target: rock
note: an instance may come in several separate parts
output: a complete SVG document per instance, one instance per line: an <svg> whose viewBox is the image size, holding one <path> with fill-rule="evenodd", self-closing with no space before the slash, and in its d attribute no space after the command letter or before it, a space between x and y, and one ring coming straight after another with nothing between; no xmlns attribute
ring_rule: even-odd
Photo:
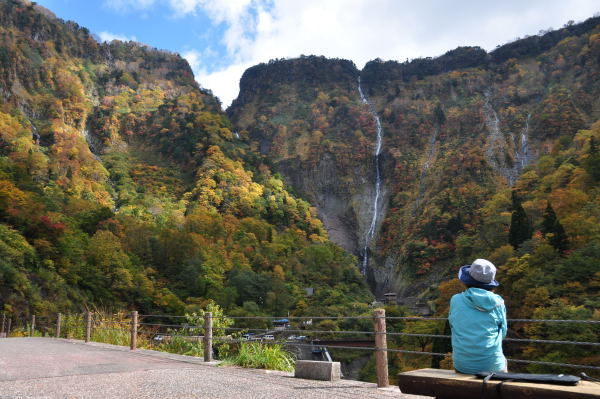
<svg viewBox="0 0 600 399"><path fill-rule="evenodd" d="M298 360L296 363L294 378L299 378L315 380L333 381L341 379L341 368L339 362L329 362L306 360Z"/></svg>

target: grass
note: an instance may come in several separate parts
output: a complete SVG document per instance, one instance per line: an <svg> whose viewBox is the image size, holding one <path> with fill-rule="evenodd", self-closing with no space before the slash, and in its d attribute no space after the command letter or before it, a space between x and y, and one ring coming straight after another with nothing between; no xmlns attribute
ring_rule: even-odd
<svg viewBox="0 0 600 399"><path fill-rule="evenodd" d="M250 343L242 343L237 354L226 359L222 364L229 365L237 365L243 367L287 371L294 371L295 361L292 355L285 351L281 345L272 344Z"/></svg>
<svg viewBox="0 0 600 399"><path fill-rule="evenodd" d="M154 349L171 353L186 355L190 356L203 357L203 348L202 341L198 339L199 340L192 341L192 340L177 336L170 336L167 340L156 347Z"/></svg>
<svg viewBox="0 0 600 399"><path fill-rule="evenodd" d="M83 314L66 314L62 316L61 325L61 337L72 339L78 339L83 340L85 337L85 318Z"/></svg>
<svg viewBox="0 0 600 399"><path fill-rule="evenodd" d="M131 341L131 334L130 330L131 320L125 313L120 312L115 314L97 313L94 314L94 320L90 338L94 342L99 342L123 346L129 346ZM138 336L138 345L140 348L144 346L143 338Z"/></svg>
<svg viewBox="0 0 600 399"><path fill-rule="evenodd" d="M114 314L106 312L94 312L92 322L91 341L123 346L129 346L131 337L130 330L131 320L128 313L121 312ZM85 339L85 316L82 314L68 314L63 316L61 323L61 337L81 340ZM138 335L137 347L149 347L148 343L143 335Z"/></svg>

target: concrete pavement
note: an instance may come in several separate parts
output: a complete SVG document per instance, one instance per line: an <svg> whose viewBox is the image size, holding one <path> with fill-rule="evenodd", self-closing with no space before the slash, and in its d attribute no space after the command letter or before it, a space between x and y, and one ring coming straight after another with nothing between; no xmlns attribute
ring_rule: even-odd
<svg viewBox="0 0 600 399"><path fill-rule="evenodd" d="M86 344L81 341L47 338L0 338L0 399L72 399L179 398L246 398L250 399L275 398L403 398L419 399L424 397L401 394L397 388L379 389L373 384L347 380L328 382L296 379L289 373L230 367L216 367L217 363L204 363L202 359L147 350L130 351L124 347L94 343Z"/></svg>

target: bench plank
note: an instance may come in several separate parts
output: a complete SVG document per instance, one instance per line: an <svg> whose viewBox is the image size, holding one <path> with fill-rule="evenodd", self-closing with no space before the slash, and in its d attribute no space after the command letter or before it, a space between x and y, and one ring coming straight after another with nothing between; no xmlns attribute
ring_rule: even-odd
<svg viewBox="0 0 600 399"><path fill-rule="evenodd" d="M482 390L482 380L472 375L461 374L451 370L427 369L421 369L398 374L398 385L402 393L429 396L446 399L480 399ZM517 382L504 382L501 388L504 398L517 399L523 398L568 399L600 399L600 384L581 380L577 386L567 386ZM499 399L495 385L501 382L490 380L487 385L487 399Z"/></svg>

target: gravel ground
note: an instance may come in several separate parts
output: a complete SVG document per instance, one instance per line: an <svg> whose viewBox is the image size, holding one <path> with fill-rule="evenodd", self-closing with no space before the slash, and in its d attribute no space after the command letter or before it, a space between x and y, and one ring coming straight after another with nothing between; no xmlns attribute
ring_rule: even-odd
<svg viewBox="0 0 600 399"><path fill-rule="evenodd" d="M201 359L146 350L131 351L123 347L95 343L85 344L79 341L45 338L0 338L0 399L75 399L176 398L247 398L251 399L274 398L407 398L417 399L426 397L401 394L397 387L386 389L379 389L373 384L347 380L328 382L296 379L289 373L230 367L216 367L216 363L204 363Z"/></svg>

